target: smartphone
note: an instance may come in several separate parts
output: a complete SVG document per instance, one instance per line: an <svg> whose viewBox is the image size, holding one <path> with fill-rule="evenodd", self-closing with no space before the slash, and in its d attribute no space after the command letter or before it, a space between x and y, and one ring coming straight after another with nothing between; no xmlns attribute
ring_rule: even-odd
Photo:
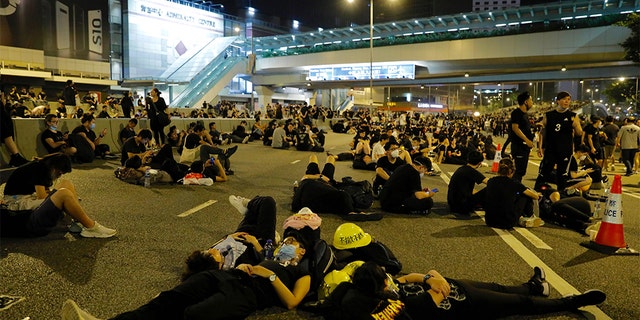
<svg viewBox="0 0 640 320"><path fill-rule="evenodd" d="M433 188L432 187L431 192L436 193L440 190L437 188Z"/></svg>

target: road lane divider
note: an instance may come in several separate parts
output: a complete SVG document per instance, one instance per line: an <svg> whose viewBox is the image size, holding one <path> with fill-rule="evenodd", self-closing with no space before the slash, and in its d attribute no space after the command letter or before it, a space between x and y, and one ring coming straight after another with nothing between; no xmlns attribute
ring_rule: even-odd
<svg viewBox="0 0 640 320"><path fill-rule="evenodd" d="M209 206L217 202L217 200L209 200L205 202L182 213L177 216L180 217L182 217L180 218L186 217Z"/></svg>

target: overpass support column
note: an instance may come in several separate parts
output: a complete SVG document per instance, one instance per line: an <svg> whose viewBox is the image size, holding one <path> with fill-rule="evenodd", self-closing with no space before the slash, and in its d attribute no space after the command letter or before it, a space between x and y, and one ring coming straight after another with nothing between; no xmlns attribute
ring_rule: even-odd
<svg viewBox="0 0 640 320"><path fill-rule="evenodd" d="M261 110L265 110L266 105L271 103L274 92L269 87L263 86L255 86L254 89L258 96L257 107Z"/></svg>

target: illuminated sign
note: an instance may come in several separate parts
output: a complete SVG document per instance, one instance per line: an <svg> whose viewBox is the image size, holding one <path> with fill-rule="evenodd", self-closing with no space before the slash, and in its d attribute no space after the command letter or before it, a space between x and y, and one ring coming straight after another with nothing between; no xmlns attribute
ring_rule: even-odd
<svg viewBox="0 0 640 320"><path fill-rule="evenodd" d="M445 107L442 105L436 104L422 103L418 103L417 106L419 108L427 108L438 109L442 109Z"/></svg>
<svg viewBox="0 0 640 320"><path fill-rule="evenodd" d="M219 14L197 9L182 5L164 1L152 0L133 0L129 2L129 14L136 14L164 20L175 23L186 24L208 29L222 33L224 25L223 16Z"/></svg>
<svg viewBox="0 0 640 320"><path fill-rule="evenodd" d="M101 10L88 10L88 20L89 50L102 55L103 49L102 18Z"/></svg>
<svg viewBox="0 0 640 320"><path fill-rule="evenodd" d="M392 64L380 64L378 65L373 65L372 69L367 65L311 68L309 71L309 81L330 81L353 80L369 80L370 78L377 79L415 79L415 64L402 64L398 65Z"/></svg>

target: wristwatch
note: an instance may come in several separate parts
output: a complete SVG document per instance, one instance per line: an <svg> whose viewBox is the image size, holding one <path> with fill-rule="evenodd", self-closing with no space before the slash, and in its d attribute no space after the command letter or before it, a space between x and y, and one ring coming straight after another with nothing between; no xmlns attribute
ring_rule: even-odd
<svg viewBox="0 0 640 320"><path fill-rule="evenodd" d="M425 274L425 276L423 278L423 283L426 283L428 279L430 279L432 276L429 274Z"/></svg>
<svg viewBox="0 0 640 320"><path fill-rule="evenodd" d="M277 278L277 276L274 272L273 274L271 274L268 278L270 282L274 282Z"/></svg>

